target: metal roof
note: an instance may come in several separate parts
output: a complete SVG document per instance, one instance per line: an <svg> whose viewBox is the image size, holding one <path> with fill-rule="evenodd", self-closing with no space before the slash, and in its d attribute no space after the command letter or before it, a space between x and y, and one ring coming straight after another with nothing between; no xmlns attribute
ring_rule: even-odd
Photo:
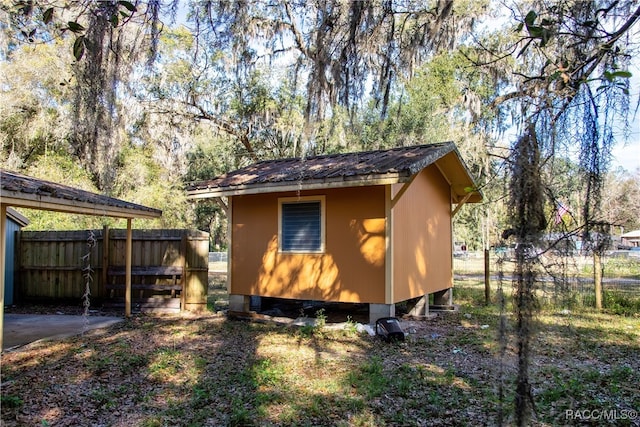
<svg viewBox="0 0 640 427"><path fill-rule="evenodd" d="M162 211L157 209L90 192L65 185L39 179L0 169L0 181L1 193L0 202L4 205L18 207L74 213L125 218L156 218L162 216Z"/></svg>
<svg viewBox="0 0 640 427"><path fill-rule="evenodd" d="M8 208L6 212L7 218L11 219L14 223L18 224L21 227L26 227L30 223L29 219L16 210L12 208Z"/></svg>
<svg viewBox="0 0 640 427"><path fill-rule="evenodd" d="M381 185L405 182L426 167L435 163L452 186L456 195L463 197L468 195L470 189L476 189L475 184L454 143L446 142L363 152L324 155L305 158L294 158L262 161L209 180L197 182L189 186L188 193L190 198L205 198L257 193L375 185ZM479 201L483 198L478 190L471 190L474 196L467 201Z"/></svg>
<svg viewBox="0 0 640 427"><path fill-rule="evenodd" d="M621 235L621 238L629 239L640 238L640 230L634 230L629 232L628 232Z"/></svg>

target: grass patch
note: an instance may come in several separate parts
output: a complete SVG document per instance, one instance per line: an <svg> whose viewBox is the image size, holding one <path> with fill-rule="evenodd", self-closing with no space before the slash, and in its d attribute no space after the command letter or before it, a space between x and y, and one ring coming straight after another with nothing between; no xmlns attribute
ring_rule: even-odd
<svg viewBox="0 0 640 427"><path fill-rule="evenodd" d="M227 309L228 307L228 294L225 280L221 279L216 276L211 276L209 279L207 299L207 309L211 312L215 312Z"/></svg>
<svg viewBox="0 0 640 427"><path fill-rule="evenodd" d="M603 291L603 308L609 312L616 315L632 316L640 314L640 296L634 296L611 291Z"/></svg>
<svg viewBox="0 0 640 427"><path fill-rule="evenodd" d="M499 407L504 407L504 420L511 420L516 360L513 336L508 334L507 353L501 361L497 339L501 312L495 301L485 306L483 284L479 281L456 283L454 299L460 311L405 325L405 331L411 331L404 342L390 343L357 332L355 322L349 322L343 331L326 328L326 313L316 313L316 322L308 330L280 325L232 321L213 314L191 317L138 315L100 334L69 338L58 344L44 342L33 344L28 350L3 353L2 424L7 426L38 425L46 418L51 424L156 426L237 425L333 425L337 426L420 425L497 425ZM640 408L637 391L640 386L640 330L636 316L582 309L564 311L548 305L537 316L530 376L539 424L546 425L568 424L566 410L619 410ZM497 384L505 384L505 397L500 401ZM52 408L64 408L53 415Z"/></svg>
<svg viewBox="0 0 640 427"><path fill-rule="evenodd" d="M611 277L622 277L640 279L640 259L634 258L625 258L611 257L605 259L604 267L605 269L605 275Z"/></svg>
<svg viewBox="0 0 640 427"><path fill-rule="evenodd" d="M377 398L383 395L390 381L383 371L382 361L378 355L365 362L347 376L349 384L356 389L356 392L362 395L367 399Z"/></svg>
<svg viewBox="0 0 640 427"><path fill-rule="evenodd" d="M19 397L6 394L8 395L2 395L0 398L0 405L2 408L9 409L16 409L22 407L24 403L23 399Z"/></svg>
<svg viewBox="0 0 640 427"><path fill-rule="evenodd" d="M165 380L174 376L181 372L183 367L182 362L183 355L176 349L170 349L164 348L156 351L151 357L151 361L148 368L150 378L160 381Z"/></svg>

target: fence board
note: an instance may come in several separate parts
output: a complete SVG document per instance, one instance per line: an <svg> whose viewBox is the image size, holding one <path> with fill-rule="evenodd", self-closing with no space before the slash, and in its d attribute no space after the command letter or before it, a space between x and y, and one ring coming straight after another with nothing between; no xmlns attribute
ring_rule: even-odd
<svg viewBox="0 0 640 427"><path fill-rule="evenodd" d="M204 311L206 308L206 303L208 288L208 257L209 239L207 233L192 233L185 235L185 245L192 250L185 251L186 281L184 296L184 300L186 309L192 311Z"/></svg>
<svg viewBox="0 0 640 427"><path fill-rule="evenodd" d="M16 296L17 302L42 301L51 302L56 299L73 300L80 302L85 290L85 280L83 274L84 264L82 258L89 250L87 243L88 231L51 232L22 231L20 234L19 251L17 255ZM185 308L194 310L206 308L208 253L209 235L202 231L172 230L133 230L133 266L185 266L183 298ZM105 288L106 270L107 266L125 266L126 230L106 229L93 231L97 244L91 249L89 262L93 271L91 287L91 296L95 299L105 299L108 295Z"/></svg>

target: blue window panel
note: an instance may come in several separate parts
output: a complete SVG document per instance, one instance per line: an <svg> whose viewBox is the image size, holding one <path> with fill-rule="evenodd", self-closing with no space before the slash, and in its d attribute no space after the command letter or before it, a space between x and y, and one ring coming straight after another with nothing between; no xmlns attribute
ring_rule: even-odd
<svg viewBox="0 0 640 427"><path fill-rule="evenodd" d="M322 250L321 224L321 201L314 201L310 202L282 203L281 250L289 252L318 252Z"/></svg>

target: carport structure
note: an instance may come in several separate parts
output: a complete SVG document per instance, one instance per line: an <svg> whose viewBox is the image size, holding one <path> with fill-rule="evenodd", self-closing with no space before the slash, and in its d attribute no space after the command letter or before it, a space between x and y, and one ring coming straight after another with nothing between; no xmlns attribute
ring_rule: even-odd
<svg viewBox="0 0 640 427"><path fill-rule="evenodd" d="M128 318L131 314L131 276L132 254L132 222L133 218L148 219L159 218L162 214L161 210L148 207L64 185L43 180L0 169L0 318L0 349L2 344L4 309L4 287L6 239L7 229L6 225L7 207L18 207L67 213L114 217L127 219L127 229L125 263L125 314Z"/></svg>

